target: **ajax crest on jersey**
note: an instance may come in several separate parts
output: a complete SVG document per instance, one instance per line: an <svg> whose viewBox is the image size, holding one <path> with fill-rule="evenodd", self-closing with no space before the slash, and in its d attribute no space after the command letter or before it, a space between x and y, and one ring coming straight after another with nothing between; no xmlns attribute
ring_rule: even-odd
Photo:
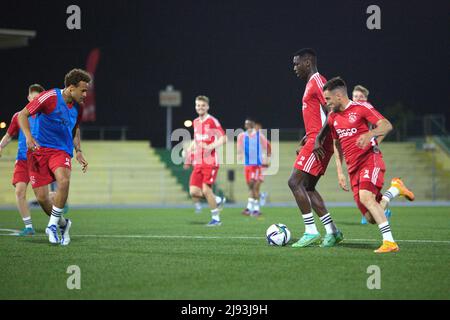
<svg viewBox="0 0 450 320"><path fill-rule="evenodd" d="M283 246L287 244L289 242L291 234L286 225L279 223L277 224L273 224L267 229L266 234L266 238L268 242L269 245L279 246Z"/></svg>

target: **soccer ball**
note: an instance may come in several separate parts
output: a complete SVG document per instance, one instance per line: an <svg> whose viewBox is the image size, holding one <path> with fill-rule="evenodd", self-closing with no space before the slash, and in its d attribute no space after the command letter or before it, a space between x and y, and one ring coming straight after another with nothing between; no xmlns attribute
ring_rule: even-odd
<svg viewBox="0 0 450 320"><path fill-rule="evenodd" d="M286 245L289 242L291 234L286 225L279 223L277 224L273 224L267 229L266 234L266 238L268 242L269 245L282 246Z"/></svg>

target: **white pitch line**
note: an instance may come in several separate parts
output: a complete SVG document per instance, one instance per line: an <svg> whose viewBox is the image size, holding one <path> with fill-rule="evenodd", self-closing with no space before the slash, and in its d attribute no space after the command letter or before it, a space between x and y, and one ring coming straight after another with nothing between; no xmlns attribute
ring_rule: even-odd
<svg viewBox="0 0 450 320"><path fill-rule="evenodd" d="M83 237L100 238L139 238L162 239L213 239L236 240L264 240L266 237L246 236L200 236L178 235L71 235L71 238ZM395 240L398 242L423 243L437 243L450 244L450 240L439 240L417 239L408 239L406 240ZM378 239L344 239L344 241L351 242L378 242L382 240ZM17 233L11 234L0 234L0 236L17 236L18 231L9 229L9 231L16 231ZM47 237L44 235L35 235L32 237Z"/></svg>

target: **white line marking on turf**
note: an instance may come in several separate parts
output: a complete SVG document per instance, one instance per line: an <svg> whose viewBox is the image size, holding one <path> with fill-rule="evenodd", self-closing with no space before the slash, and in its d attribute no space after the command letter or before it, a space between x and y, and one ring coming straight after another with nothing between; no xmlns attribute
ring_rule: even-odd
<svg viewBox="0 0 450 320"><path fill-rule="evenodd" d="M184 235L71 235L71 238L83 237L100 238L139 238L162 239L209 239L242 240L264 240L266 237L248 236L206 236ZM398 242L423 243L437 243L450 244L450 240L439 240L417 239L408 239L406 240L395 240ZM344 239L344 241L349 242L378 242L382 239ZM0 229L2 231L19 232L18 230L6 229ZM0 234L0 236L15 236L18 234ZM44 235L35 235L32 237L47 237Z"/></svg>

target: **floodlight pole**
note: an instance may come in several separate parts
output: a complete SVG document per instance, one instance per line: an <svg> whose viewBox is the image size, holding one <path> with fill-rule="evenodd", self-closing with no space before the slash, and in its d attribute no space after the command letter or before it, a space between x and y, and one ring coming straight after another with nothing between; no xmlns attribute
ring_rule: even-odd
<svg viewBox="0 0 450 320"><path fill-rule="evenodd" d="M171 149L171 141L172 123L172 107L170 106L165 109L167 109L166 114L166 149L170 151Z"/></svg>
<svg viewBox="0 0 450 320"><path fill-rule="evenodd" d="M171 142L172 126L172 119L173 107L181 107L181 91L173 89L175 88L171 85L167 85L165 90L159 91L159 98L160 106L166 108L166 149L170 152L172 144Z"/></svg>
<svg viewBox="0 0 450 320"><path fill-rule="evenodd" d="M171 142L172 122L172 106L168 106L166 112L166 149L170 151L171 149ZM166 91L173 91L173 87L172 85L168 85L166 88Z"/></svg>

